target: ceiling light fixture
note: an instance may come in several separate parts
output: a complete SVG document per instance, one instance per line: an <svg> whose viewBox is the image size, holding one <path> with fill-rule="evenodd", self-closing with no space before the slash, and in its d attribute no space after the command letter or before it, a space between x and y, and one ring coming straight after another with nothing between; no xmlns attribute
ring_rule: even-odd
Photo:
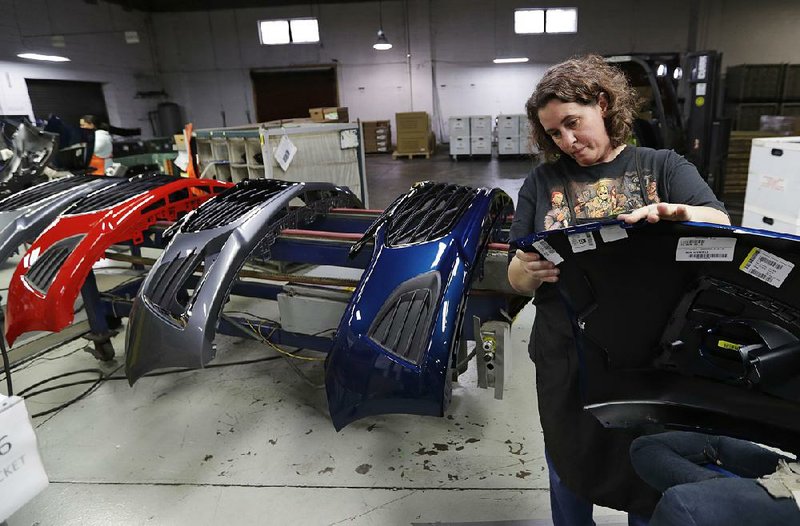
<svg viewBox="0 0 800 526"><path fill-rule="evenodd" d="M382 23L382 3L383 2L379 1L379 29L377 32L377 39L373 47L376 50L381 51L388 50L392 48L392 44L388 40L383 30Z"/></svg>
<svg viewBox="0 0 800 526"><path fill-rule="evenodd" d="M496 58L492 60L496 64L520 63L525 63L529 61L529 58L525 57L514 57L510 58Z"/></svg>
<svg viewBox="0 0 800 526"><path fill-rule="evenodd" d="M36 60L40 61L61 62L68 62L71 60L66 57L55 55L48 55L36 53L21 53L16 56L24 59Z"/></svg>

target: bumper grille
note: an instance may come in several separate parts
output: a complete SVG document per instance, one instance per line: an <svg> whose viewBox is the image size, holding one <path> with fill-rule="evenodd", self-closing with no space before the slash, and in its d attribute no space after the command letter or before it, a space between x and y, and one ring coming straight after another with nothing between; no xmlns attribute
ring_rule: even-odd
<svg viewBox="0 0 800 526"><path fill-rule="evenodd" d="M297 183L269 179L261 180L246 180L220 194L197 209L180 227L180 232L195 232L220 227L232 223L257 206L284 190Z"/></svg>
<svg viewBox="0 0 800 526"><path fill-rule="evenodd" d="M72 215L93 212L114 206L136 196L147 192L153 189L179 180L181 178L164 175L156 175L154 176L138 176L120 184L94 192L75 203L64 213Z"/></svg>
<svg viewBox="0 0 800 526"><path fill-rule="evenodd" d="M65 191L97 180L97 177L81 176L72 176L43 183L24 191L12 195L7 198L0 200L0 211L9 211L16 210L27 207L47 198Z"/></svg>
<svg viewBox="0 0 800 526"><path fill-rule="evenodd" d="M79 243L86 236L82 234L63 239L52 245L36 260L25 275L25 279L33 286L42 293L46 293L53 282L58 272L68 257Z"/></svg>
<svg viewBox="0 0 800 526"><path fill-rule="evenodd" d="M443 236L452 229L477 194L477 190L459 185L436 183L427 183L415 188L408 194L393 213L387 234L387 242L389 246L394 246L425 242Z"/></svg>

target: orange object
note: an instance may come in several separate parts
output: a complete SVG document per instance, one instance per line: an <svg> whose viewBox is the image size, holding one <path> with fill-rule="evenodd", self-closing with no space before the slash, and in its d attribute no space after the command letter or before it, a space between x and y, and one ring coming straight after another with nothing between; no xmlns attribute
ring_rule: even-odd
<svg viewBox="0 0 800 526"><path fill-rule="evenodd" d="M184 129L184 133L186 141L186 148L189 161L188 166L186 172L188 178L197 178L198 176L196 172L192 149L191 148L191 141L193 130L193 123L187 123Z"/></svg>
<svg viewBox="0 0 800 526"><path fill-rule="evenodd" d="M95 155L90 158L89 167L95 170L89 174L99 176L105 176L105 159L102 158Z"/></svg>

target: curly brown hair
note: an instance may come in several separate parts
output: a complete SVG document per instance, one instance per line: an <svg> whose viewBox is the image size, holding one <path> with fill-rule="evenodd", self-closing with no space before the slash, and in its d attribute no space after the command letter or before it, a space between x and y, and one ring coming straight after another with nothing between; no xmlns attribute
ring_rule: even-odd
<svg viewBox="0 0 800 526"><path fill-rule="evenodd" d="M638 105L638 97L622 71L611 65L598 55L588 55L573 58L551 67L540 80L526 104L526 112L531 125L532 140L543 152L546 161L550 162L558 159L562 152L545 131L538 117L538 111L552 100L556 99L566 103L573 102L586 105L596 105L601 93L605 93L608 98L608 105L604 119L606 129L613 148L625 143L630 137L635 113Z"/></svg>

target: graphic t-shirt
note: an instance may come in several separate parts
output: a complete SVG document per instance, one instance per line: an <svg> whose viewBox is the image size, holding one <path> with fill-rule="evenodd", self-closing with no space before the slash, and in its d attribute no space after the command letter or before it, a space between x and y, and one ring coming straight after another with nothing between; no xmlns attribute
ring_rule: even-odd
<svg viewBox="0 0 800 526"><path fill-rule="evenodd" d="M695 167L681 156L670 150L656 150L628 146L611 162L583 168L566 155L554 163L538 165L527 178L519 194L519 201L511 233L512 239L522 237L536 231L556 229L615 216L649 204L665 202L707 206L724 211L724 207L699 175Z"/></svg>

